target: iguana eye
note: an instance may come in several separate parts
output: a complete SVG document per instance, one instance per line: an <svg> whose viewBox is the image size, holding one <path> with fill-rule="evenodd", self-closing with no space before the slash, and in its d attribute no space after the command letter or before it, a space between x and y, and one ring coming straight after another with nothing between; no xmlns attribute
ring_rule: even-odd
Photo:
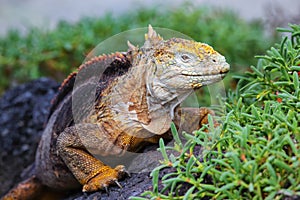
<svg viewBox="0 0 300 200"><path fill-rule="evenodd" d="M181 55L181 57L182 61L186 62L190 60L191 59L190 56L186 55L188 54L185 54Z"/></svg>

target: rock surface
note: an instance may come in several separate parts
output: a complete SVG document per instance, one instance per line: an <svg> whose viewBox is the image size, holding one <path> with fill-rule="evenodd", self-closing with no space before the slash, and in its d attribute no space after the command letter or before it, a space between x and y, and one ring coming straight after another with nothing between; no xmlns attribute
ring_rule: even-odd
<svg viewBox="0 0 300 200"><path fill-rule="evenodd" d="M37 80L18 86L6 92L0 99L0 108L1 112L0 117L0 184L1 182L0 190L0 194L6 191L21 179L20 175L23 169L32 163L33 163L35 152L37 146L44 127L44 123L47 117L51 100L54 96L59 86L55 81L47 78L42 78Z"/></svg>

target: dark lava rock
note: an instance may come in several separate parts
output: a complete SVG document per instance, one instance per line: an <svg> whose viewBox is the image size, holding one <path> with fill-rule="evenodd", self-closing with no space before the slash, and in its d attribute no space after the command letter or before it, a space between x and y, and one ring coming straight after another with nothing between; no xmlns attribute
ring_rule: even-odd
<svg viewBox="0 0 300 200"><path fill-rule="evenodd" d="M36 148L43 130L45 121L48 115L51 100L54 96L59 86L55 81L47 78L40 78L40 79L18 86L6 92L0 99L0 108L1 112L0 117L0 184L1 182L0 190L0 194L6 191L21 179L20 176L22 170L33 162Z"/></svg>

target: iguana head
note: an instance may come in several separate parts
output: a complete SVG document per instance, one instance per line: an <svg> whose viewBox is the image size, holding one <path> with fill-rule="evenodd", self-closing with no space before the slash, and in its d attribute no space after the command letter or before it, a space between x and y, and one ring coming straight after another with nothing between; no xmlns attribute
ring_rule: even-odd
<svg viewBox="0 0 300 200"><path fill-rule="evenodd" d="M230 66L226 61L224 56L215 51L213 48L206 44L190 40L178 38L172 38L168 40L165 40L156 33L150 25L148 32L145 36L145 44L138 50L142 56L138 59L142 60L148 59L149 66L148 79L148 88L152 93L162 97L166 95L184 93L188 90L200 88L202 86L210 84L221 80L229 70ZM135 47L131 45L133 51Z"/></svg>
<svg viewBox="0 0 300 200"><path fill-rule="evenodd" d="M191 40L187 40L178 38L173 38L161 43L161 44L156 47L154 54L155 61L157 68L156 73L156 77L161 80L170 87L174 87L182 89L196 89L202 86L210 84L221 80L229 70L229 65L226 61L224 57L214 50L213 48L206 44L197 42Z"/></svg>

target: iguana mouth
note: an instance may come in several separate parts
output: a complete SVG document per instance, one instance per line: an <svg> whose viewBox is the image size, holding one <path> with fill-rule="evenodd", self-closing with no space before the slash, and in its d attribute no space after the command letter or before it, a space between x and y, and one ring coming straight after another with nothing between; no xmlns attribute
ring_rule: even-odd
<svg viewBox="0 0 300 200"><path fill-rule="evenodd" d="M221 76L223 78L229 71L229 65L227 65L225 66L218 69L220 70L211 70L211 69L206 71L198 72L185 70L186 71L181 71L181 75L185 76L189 76L194 77L192 76L201 77L208 77Z"/></svg>
<svg viewBox="0 0 300 200"><path fill-rule="evenodd" d="M229 71L223 72L222 71L218 73L208 74L199 74L192 72L191 73L185 72L181 73L181 75L185 76L200 77L209 77L220 76L224 77L227 73Z"/></svg>

